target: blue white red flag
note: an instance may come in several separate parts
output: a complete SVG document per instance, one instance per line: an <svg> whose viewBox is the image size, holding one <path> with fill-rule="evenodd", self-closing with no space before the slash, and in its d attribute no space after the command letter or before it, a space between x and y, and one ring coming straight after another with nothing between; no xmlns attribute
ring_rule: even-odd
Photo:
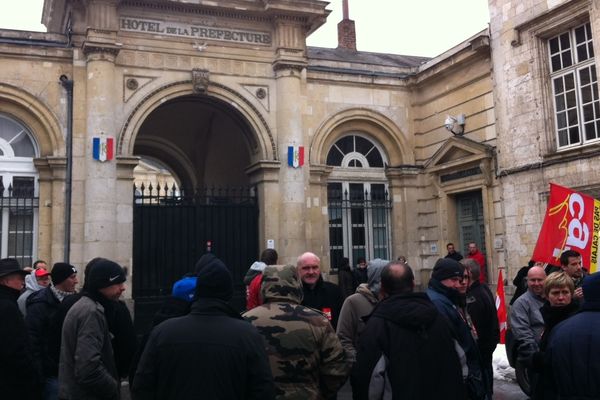
<svg viewBox="0 0 600 400"><path fill-rule="evenodd" d="M298 168L304 165L304 146L288 146L288 165L294 168Z"/></svg>
<svg viewBox="0 0 600 400"><path fill-rule="evenodd" d="M103 162L112 160L114 157L114 139L111 137L107 137L104 136L100 137L93 137L93 159Z"/></svg>

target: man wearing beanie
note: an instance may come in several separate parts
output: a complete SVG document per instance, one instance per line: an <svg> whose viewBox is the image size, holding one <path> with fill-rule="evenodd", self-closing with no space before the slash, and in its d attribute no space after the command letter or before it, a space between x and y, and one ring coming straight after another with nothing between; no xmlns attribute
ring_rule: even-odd
<svg viewBox="0 0 600 400"><path fill-rule="evenodd" d="M600 385L598 379L600 375L600 360L598 356L600 352L600 337L598 333L600 329L600 271L584 277L582 287L584 301L578 313L562 322L553 329L545 355L543 374L541 384L545 389L544 398L577 399L600 399Z"/></svg>
<svg viewBox="0 0 600 400"><path fill-rule="evenodd" d="M59 307L64 298L75 293L78 281L75 267L67 263L60 262L54 264L50 274L53 285L32 294L27 301L27 313L25 319L28 330L35 362L38 372L44 379L44 399L56 399L58 394L58 369L60 349L60 342L51 339L61 334L52 322Z"/></svg>
<svg viewBox="0 0 600 400"><path fill-rule="evenodd" d="M440 313L445 316L450 329L458 345L456 349L463 366L463 374L470 400L491 400L490 385L488 380L492 379L483 371L479 352L476 341L466 317L460 309L466 300L457 289L463 281L465 268L455 260L448 258L440 258L436 263L427 290L427 294Z"/></svg>
<svg viewBox="0 0 600 400"><path fill-rule="evenodd" d="M238 400L257 399L273 399L274 393L273 381L262 339L254 327L245 321L227 303L233 296L233 284L231 274L225 265L211 253L202 257L196 265L197 282L194 301L189 315L165 321L153 329L140 361L133 383L132 394L134 400L159 399L164 400L197 399L234 399Z"/></svg>
<svg viewBox="0 0 600 400"><path fill-rule="evenodd" d="M107 318L114 313L115 304L125 289L125 283L126 277L122 267L115 262L105 259L97 259L86 277L81 298L72 306L66 315L62 329L62 342L59 369L59 398L67 400L94 399L118 400L120 396L120 379L115 360Z"/></svg>
<svg viewBox="0 0 600 400"><path fill-rule="evenodd" d="M28 273L20 268L18 262L14 259L0 259L0 315L2 319L0 325L0 398L8 400L21 400L38 399L39 379L34 363L25 323L17 305L17 300L24 286L25 277Z"/></svg>

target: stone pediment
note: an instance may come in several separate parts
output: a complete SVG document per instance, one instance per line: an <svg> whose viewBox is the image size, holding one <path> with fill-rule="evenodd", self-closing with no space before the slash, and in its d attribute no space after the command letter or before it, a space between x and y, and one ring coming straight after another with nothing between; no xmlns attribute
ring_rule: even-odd
<svg viewBox="0 0 600 400"><path fill-rule="evenodd" d="M477 164L486 159L491 159L493 156L493 148L488 145L479 143L463 137L455 137L450 138L439 148L425 165L425 168L428 172L433 173L444 170L460 169L469 164Z"/></svg>

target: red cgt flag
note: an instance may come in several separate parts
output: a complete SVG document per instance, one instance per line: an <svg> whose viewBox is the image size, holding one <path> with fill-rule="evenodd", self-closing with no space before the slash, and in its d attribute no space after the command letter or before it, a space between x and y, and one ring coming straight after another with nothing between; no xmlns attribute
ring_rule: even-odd
<svg viewBox="0 0 600 400"><path fill-rule="evenodd" d="M500 332L500 343L505 345L505 338L507 327L507 313L505 300L504 283L502 274L502 270L499 270L499 274L498 279L496 293L496 300L495 302L499 324Z"/></svg>
<svg viewBox="0 0 600 400"><path fill-rule="evenodd" d="M532 258L533 260L548 263L555 265L560 265L560 257L563 252L569 249L575 250L581 254L583 266L591 273L598 271L599 260L598 262L600 238L599 232L600 228L600 201L586 195L558 185L551 183L547 209L543 223Z"/></svg>

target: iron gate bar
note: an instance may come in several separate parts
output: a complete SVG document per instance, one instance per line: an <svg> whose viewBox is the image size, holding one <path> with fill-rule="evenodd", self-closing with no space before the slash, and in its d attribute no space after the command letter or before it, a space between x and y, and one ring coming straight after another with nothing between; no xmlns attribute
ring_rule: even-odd
<svg viewBox="0 0 600 400"><path fill-rule="evenodd" d="M258 209L256 191L251 187L220 187L214 186L191 189L182 189L174 185L141 184L134 187L133 292L136 308L136 327L142 331L148 324L156 308L165 296L170 295L172 284L186 273L192 272L196 261L206 250L206 242L210 239L213 243L211 251L229 267L234 280L235 296L231 304L241 311L245 304L245 287L242 280L248 268L258 257Z"/></svg>

